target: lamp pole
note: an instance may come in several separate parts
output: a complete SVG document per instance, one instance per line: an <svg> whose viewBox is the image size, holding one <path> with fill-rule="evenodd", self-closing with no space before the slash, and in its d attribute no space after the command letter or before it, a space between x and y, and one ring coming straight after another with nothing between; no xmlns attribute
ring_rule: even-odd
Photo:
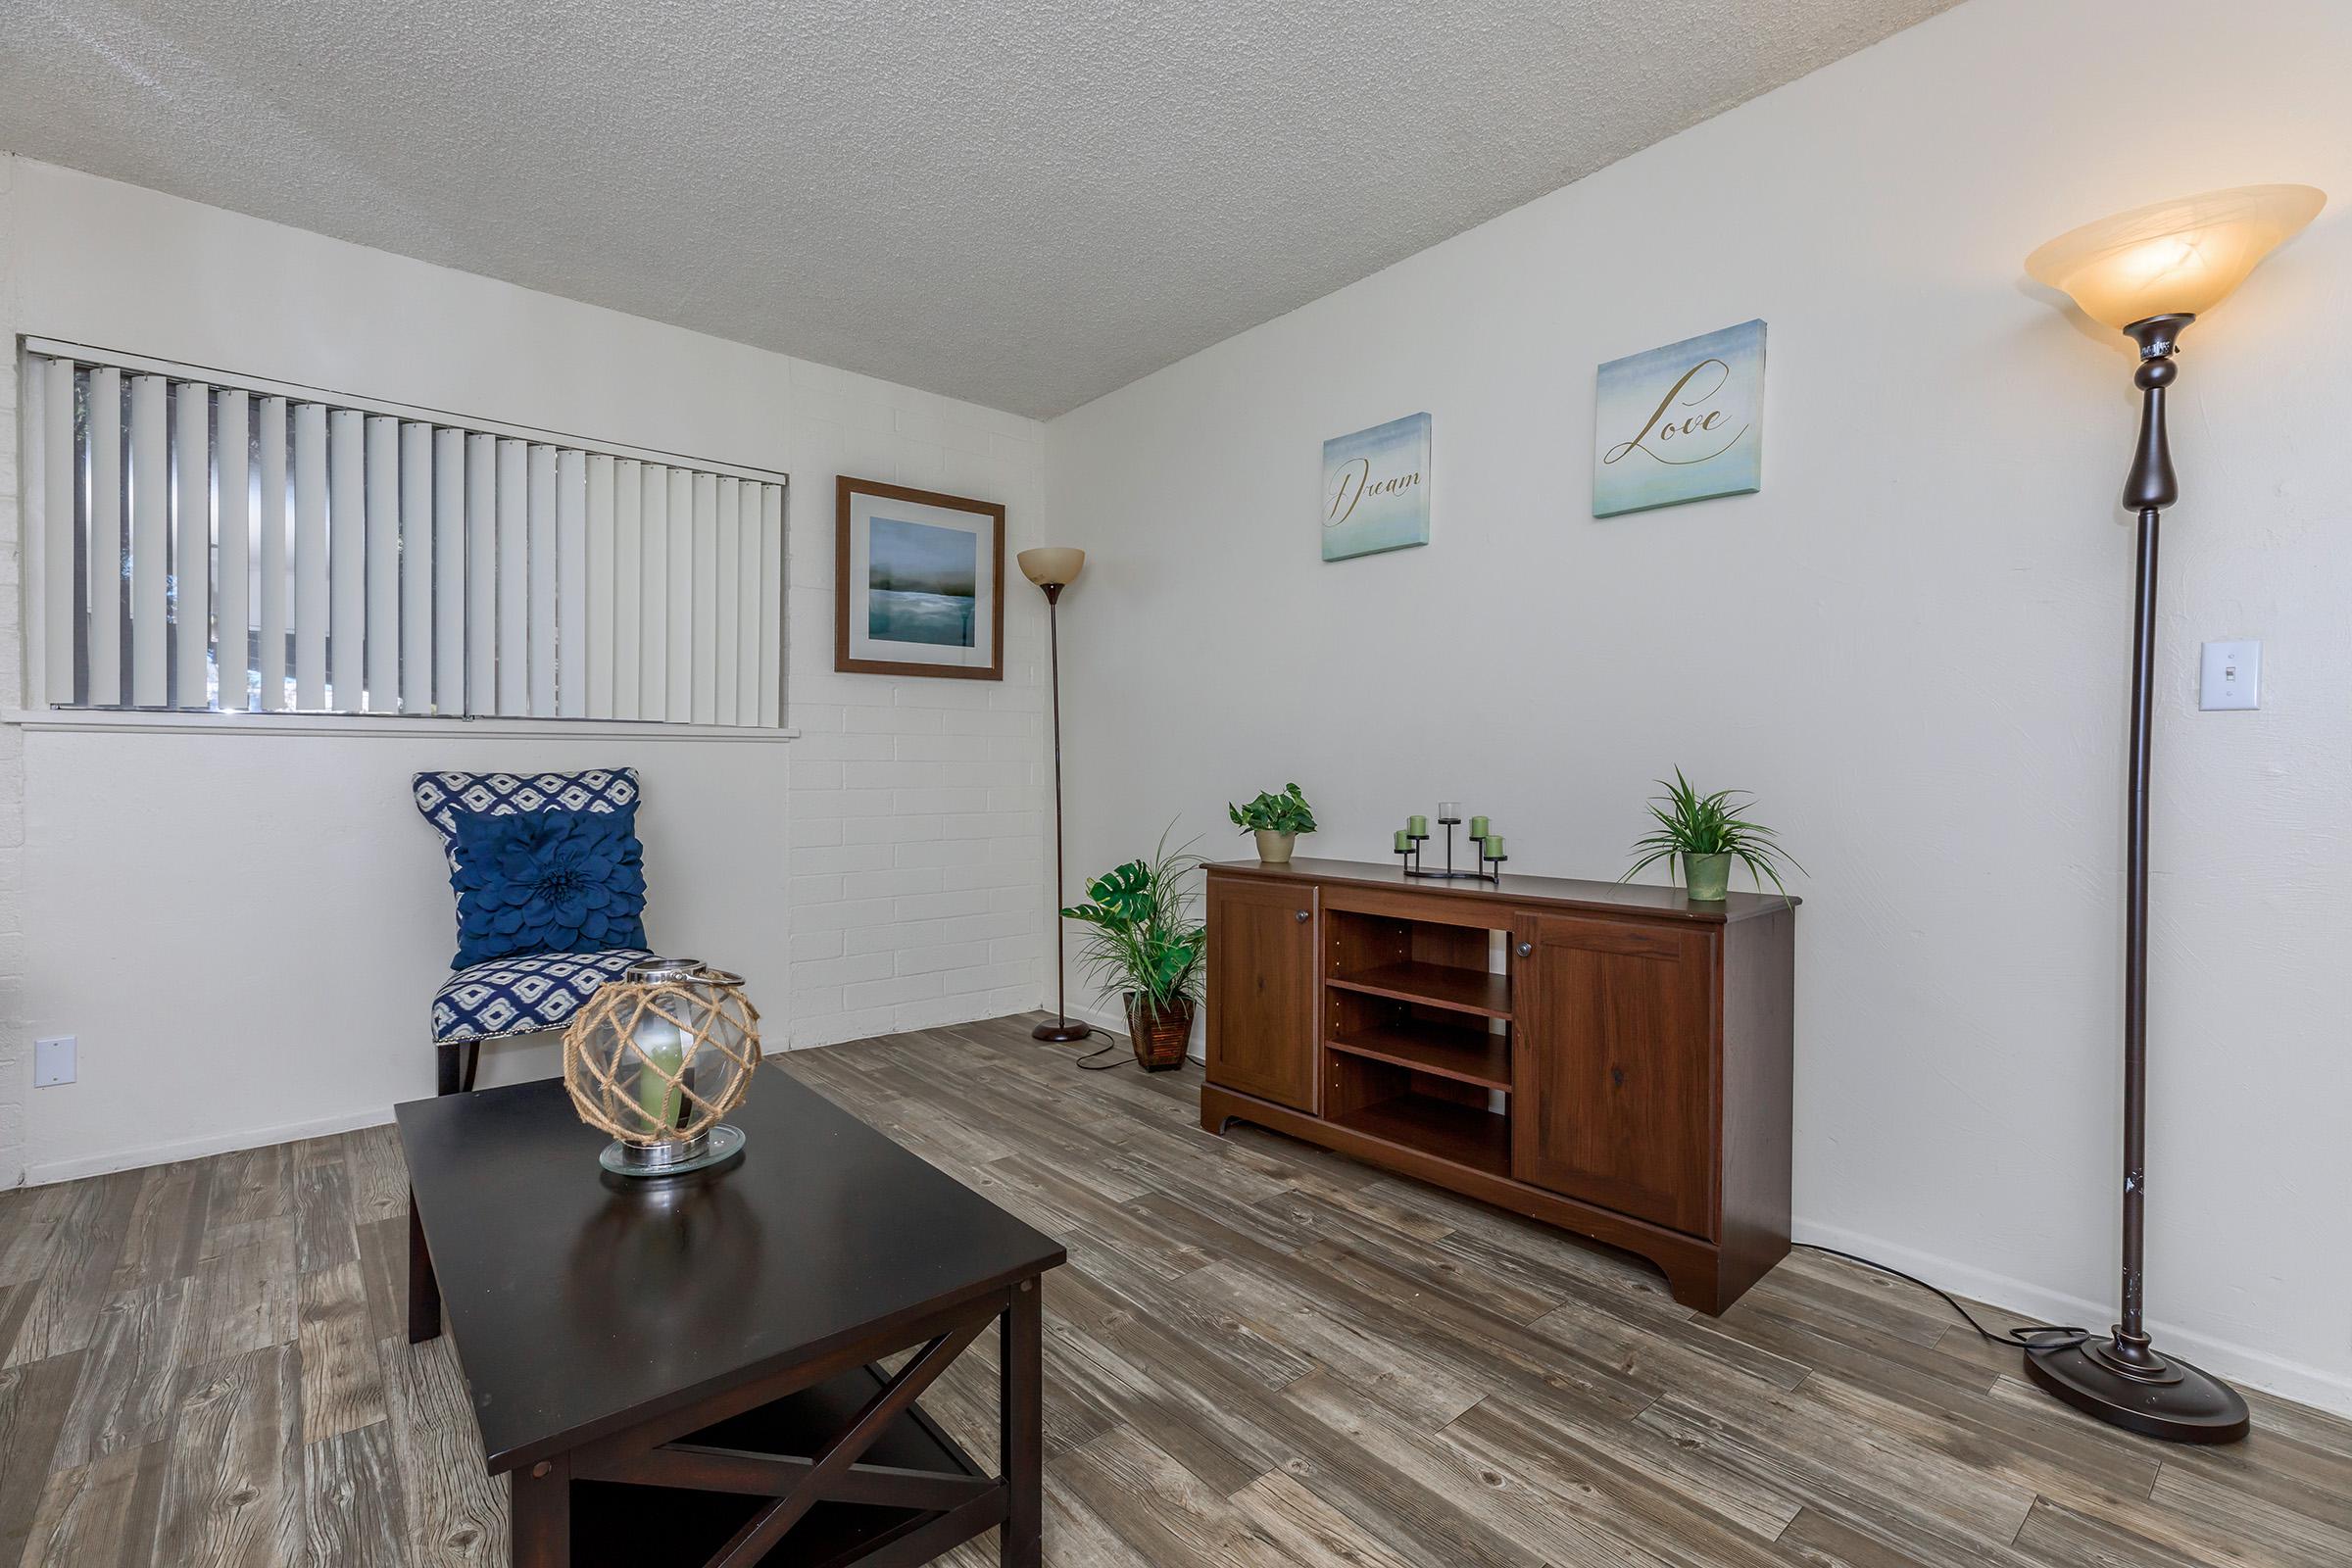
<svg viewBox="0 0 2352 1568"><path fill-rule="evenodd" d="M2134 458L2124 487L2123 505L2137 514L2128 789L2122 1231L2119 1319L2107 1337L2027 1349L2025 1369L2034 1383L2074 1406L2108 1422L2162 1440L2206 1444L2236 1442L2249 1430L2248 1409L2241 1396L2220 1379L2155 1350L2143 1317L2146 1153L2148 861L2155 640L2161 514L2180 496L2167 434L2165 393L2179 373L2173 351L2193 315L2179 313L2146 318L2123 327L2141 350L2133 383L2142 393L2141 420Z"/></svg>
<svg viewBox="0 0 2352 1568"><path fill-rule="evenodd" d="M1054 880L1052 916L1054 928L1056 1001L1055 1017L1033 1027L1032 1038L1047 1043L1067 1043L1088 1039L1093 1032L1087 1024L1069 1018L1066 1011L1066 979L1061 900L1066 889L1063 857L1061 728L1059 719L1057 606L1060 593L1085 558L1075 551L1023 551L1020 564L1044 592L1049 605L1050 667L1054 793ZM1059 558L1076 557L1075 563Z"/></svg>
<svg viewBox="0 0 2352 1568"><path fill-rule="evenodd" d="M2095 1418L2158 1439L2204 1445L2242 1439L2250 1426L2245 1400L2223 1381L2154 1348L2144 1320L2149 822L2160 528L2162 514L2179 496L2166 428L2166 392L2179 375L2174 356L2180 331L2230 294L2269 253L2306 225L2325 206L2325 194L2307 185L2274 184L2208 192L2126 212L2065 233L2028 256L2025 269L2040 283L2065 292L2087 317L2125 333L2139 347L2134 382L2141 395L2140 431L2121 501L2137 519L2128 778L2122 1230L2119 1320L2107 1336L2055 1337L2025 1350L2025 1371L2035 1385Z"/></svg>

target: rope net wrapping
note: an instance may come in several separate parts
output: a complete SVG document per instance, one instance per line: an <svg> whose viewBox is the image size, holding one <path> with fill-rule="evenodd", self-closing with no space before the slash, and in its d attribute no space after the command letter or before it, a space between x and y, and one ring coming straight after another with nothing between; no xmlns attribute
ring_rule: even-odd
<svg viewBox="0 0 2352 1568"><path fill-rule="evenodd" d="M564 1077L575 1109L584 1122L634 1146L683 1142L704 1133L744 1101L760 1056L759 1014L734 976L707 969L694 978L643 982L614 981L600 988L564 1034Z"/></svg>

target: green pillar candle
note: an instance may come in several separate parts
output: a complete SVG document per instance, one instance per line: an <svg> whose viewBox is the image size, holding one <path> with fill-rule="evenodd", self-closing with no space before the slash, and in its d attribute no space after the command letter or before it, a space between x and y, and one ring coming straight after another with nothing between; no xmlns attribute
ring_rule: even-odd
<svg viewBox="0 0 2352 1568"><path fill-rule="evenodd" d="M1485 815L1476 815L1469 819L1469 836L1475 839L1484 839L1490 835L1490 818Z"/></svg>
<svg viewBox="0 0 2352 1568"><path fill-rule="evenodd" d="M1499 835L1490 835L1485 838L1485 857L1490 859L1499 859L1504 858L1504 838Z"/></svg>
<svg viewBox="0 0 2352 1568"><path fill-rule="evenodd" d="M1408 831L1415 838L1427 837L1428 825L1428 817L1422 813L1408 816Z"/></svg>
<svg viewBox="0 0 2352 1568"><path fill-rule="evenodd" d="M1407 853L1409 848L1407 831L1399 828L1395 835L1395 852L1401 855Z"/></svg>

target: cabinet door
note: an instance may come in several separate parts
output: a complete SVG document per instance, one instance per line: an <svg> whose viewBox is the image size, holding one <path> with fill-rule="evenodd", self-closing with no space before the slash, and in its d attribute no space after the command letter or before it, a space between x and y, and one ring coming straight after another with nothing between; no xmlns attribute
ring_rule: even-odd
<svg viewBox="0 0 2352 1568"><path fill-rule="evenodd" d="M1513 1174L1524 1181L1690 1234L1709 1235L1713 1222L1715 1099L1713 963L1716 937L1710 930L1556 915L1521 914L1512 932L1514 963Z"/></svg>
<svg viewBox="0 0 2352 1568"><path fill-rule="evenodd" d="M1316 961L1316 888L1310 884L1258 883L1212 877L1208 885L1207 1070L1211 1082L1304 1110L1315 1109L1318 981Z"/></svg>

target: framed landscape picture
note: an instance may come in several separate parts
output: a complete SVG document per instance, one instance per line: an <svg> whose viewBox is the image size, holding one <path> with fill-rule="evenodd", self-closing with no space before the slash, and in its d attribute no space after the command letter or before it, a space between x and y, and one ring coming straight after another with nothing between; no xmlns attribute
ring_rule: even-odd
<svg viewBox="0 0 2352 1568"><path fill-rule="evenodd" d="M1003 599L1005 512L1004 505L846 476L837 479L836 598L836 671L1002 680Z"/></svg>

